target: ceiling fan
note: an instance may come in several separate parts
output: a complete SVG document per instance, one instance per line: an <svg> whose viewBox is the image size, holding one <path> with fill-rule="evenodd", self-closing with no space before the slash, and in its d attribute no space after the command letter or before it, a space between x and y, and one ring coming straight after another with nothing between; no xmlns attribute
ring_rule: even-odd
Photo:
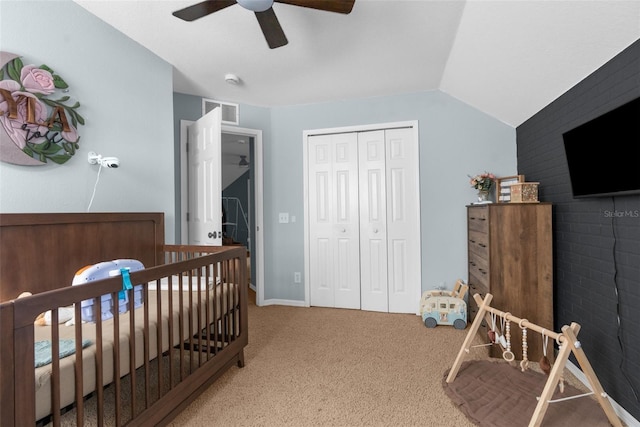
<svg viewBox="0 0 640 427"><path fill-rule="evenodd" d="M244 8L254 12L270 49L274 49L286 45L288 42L272 7L274 2L283 3L303 7L345 14L349 14L353 7L355 0L207 0L177 11L173 12L173 15L186 21L193 21L233 5L238 4Z"/></svg>

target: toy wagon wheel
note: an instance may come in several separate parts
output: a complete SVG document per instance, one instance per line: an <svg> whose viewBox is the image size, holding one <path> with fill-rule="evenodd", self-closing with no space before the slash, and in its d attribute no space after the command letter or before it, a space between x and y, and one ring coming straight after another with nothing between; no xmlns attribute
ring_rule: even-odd
<svg viewBox="0 0 640 427"><path fill-rule="evenodd" d="M456 319L453 324L454 328L460 330L462 330L466 328L466 323L464 320L460 319Z"/></svg>
<svg viewBox="0 0 640 427"><path fill-rule="evenodd" d="M428 328L434 328L437 326L437 322L435 318L431 317L427 317L424 321L425 326Z"/></svg>

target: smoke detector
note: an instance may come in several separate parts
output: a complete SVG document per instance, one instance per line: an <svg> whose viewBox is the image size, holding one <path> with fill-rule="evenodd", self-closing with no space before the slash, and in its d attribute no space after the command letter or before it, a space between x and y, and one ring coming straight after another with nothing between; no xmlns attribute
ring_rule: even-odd
<svg viewBox="0 0 640 427"><path fill-rule="evenodd" d="M238 85L240 82L240 80L238 76L234 74L230 73L229 73L224 76L226 82L232 85Z"/></svg>

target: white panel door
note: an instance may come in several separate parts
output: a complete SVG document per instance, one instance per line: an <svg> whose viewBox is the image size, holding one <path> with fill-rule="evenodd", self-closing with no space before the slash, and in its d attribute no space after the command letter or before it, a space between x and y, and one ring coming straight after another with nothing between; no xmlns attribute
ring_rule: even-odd
<svg viewBox="0 0 640 427"><path fill-rule="evenodd" d="M421 284L420 213L419 180L419 158L418 145L413 128L400 128L385 130L386 158L387 225L388 281L389 303L389 312L417 312L419 303Z"/></svg>
<svg viewBox="0 0 640 427"><path fill-rule="evenodd" d="M188 149L189 173L188 177L189 209L189 244L222 246L222 217L221 168L221 115L220 108L216 108L188 127Z"/></svg>
<svg viewBox="0 0 640 427"><path fill-rule="evenodd" d="M343 308L360 308L359 234L357 151L357 135L353 134L343 134L312 136L308 137L309 211L309 220L311 225L309 230L310 280L310 305Z"/></svg>
<svg viewBox="0 0 640 427"><path fill-rule="evenodd" d="M386 205L386 175L385 130L362 132L358 134L359 158L359 188L360 210L360 254L361 276L361 306L363 310L387 312L388 308L387 258Z"/></svg>
<svg viewBox="0 0 640 427"><path fill-rule="evenodd" d="M331 157L331 135L309 137L308 144L309 221L311 225L309 231L309 250L310 304L316 306L333 307L335 302L333 273L332 244L333 198L330 190L333 186L332 162Z"/></svg>

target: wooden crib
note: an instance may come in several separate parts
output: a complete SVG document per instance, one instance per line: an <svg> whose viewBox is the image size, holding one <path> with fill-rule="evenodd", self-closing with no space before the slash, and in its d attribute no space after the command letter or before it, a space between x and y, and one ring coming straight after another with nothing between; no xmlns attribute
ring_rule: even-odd
<svg viewBox="0 0 640 427"><path fill-rule="evenodd" d="M61 425L90 423L100 425L165 425L231 366L244 364L243 350L247 343L246 249L241 247L213 247L164 245L164 218L162 213L57 213L53 214L0 214L0 402L0 426L48 424ZM145 269L129 273L135 288L123 290L123 279L120 275L71 287L74 274L84 266L115 259L136 259L144 263ZM95 322L81 322L85 301L93 302L94 309L103 306L105 294L113 306L108 319L97 309ZM48 345L51 362L35 369L36 343ZM59 322L61 314L72 306L76 323L71 327ZM51 326L36 326L33 322L48 310ZM59 357L63 344L70 344L73 355ZM22 292L31 292L32 296L17 298ZM133 303L136 298L143 300L137 309Z"/></svg>

